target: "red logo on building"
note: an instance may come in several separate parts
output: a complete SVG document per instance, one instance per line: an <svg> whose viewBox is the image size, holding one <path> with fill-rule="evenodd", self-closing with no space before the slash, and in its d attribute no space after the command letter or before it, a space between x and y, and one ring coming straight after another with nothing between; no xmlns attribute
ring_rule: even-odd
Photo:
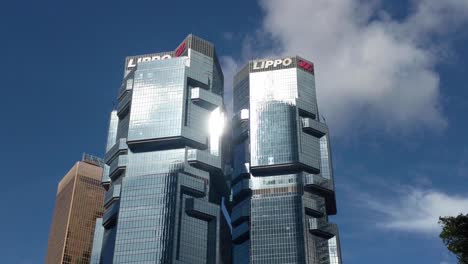
<svg viewBox="0 0 468 264"><path fill-rule="evenodd" d="M186 43L185 42L183 43L176 49L175 53L175 57L179 57L185 50L186 46Z"/></svg>
<svg viewBox="0 0 468 264"><path fill-rule="evenodd" d="M314 69L313 64L307 62L302 60L299 60L298 62L298 66L311 73L314 74Z"/></svg>

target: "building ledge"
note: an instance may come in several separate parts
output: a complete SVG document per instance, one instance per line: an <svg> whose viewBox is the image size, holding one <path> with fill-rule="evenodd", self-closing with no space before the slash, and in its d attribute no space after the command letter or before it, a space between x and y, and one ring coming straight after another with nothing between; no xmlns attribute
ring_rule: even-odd
<svg viewBox="0 0 468 264"><path fill-rule="evenodd" d="M334 231L333 224L331 224L317 218L311 218L308 220L309 226L309 232L314 235L325 239L329 239L335 236Z"/></svg>
<svg viewBox="0 0 468 264"><path fill-rule="evenodd" d="M250 218L250 211L251 209L249 200L244 200L244 201L238 204L233 208L231 216L231 222L233 226L237 226L246 221Z"/></svg>
<svg viewBox="0 0 468 264"><path fill-rule="evenodd" d="M117 114L119 117L125 115L128 111L130 107L130 103L132 98L132 92L131 90L127 90L122 96L119 100L117 107Z"/></svg>
<svg viewBox="0 0 468 264"><path fill-rule="evenodd" d="M296 106L298 109L299 115L301 116L308 117L314 119L316 118L316 114L317 109L316 105L308 101L303 100L299 98L297 99L296 100Z"/></svg>
<svg viewBox="0 0 468 264"><path fill-rule="evenodd" d="M305 171L307 172L314 173L320 173L320 169L315 167L319 167L318 165L310 166L302 162L292 162L294 163L289 163L277 164L250 166L250 170L253 175L257 175L261 176L264 175L268 175L278 173L297 173Z"/></svg>
<svg viewBox="0 0 468 264"><path fill-rule="evenodd" d="M122 154L126 154L127 150L128 152L128 147L126 143L126 138L120 138L106 153L104 157L104 162L105 160L106 164L110 165L111 162L117 155Z"/></svg>
<svg viewBox="0 0 468 264"><path fill-rule="evenodd" d="M233 199L236 200L242 200L242 198L251 194L251 189L250 180L248 179L243 179L232 186L232 191Z"/></svg>
<svg viewBox="0 0 468 264"><path fill-rule="evenodd" d="M249 225L248 222L245 222L238 226L233 228L232 233L232 239L233 243L238 244L240 244L249 239L250 231Z"/></svg>
<svg viewBox="0 0 468 264"><path fill-rule="evenodd" d="M104 163L102 174L101 181L101 185L107 190L108 190L111 182L111 180L109 176L110 169L109 165L105 164Z"/></svg>
<svg viewBox="0 0 468 264"><path fill-rule="evenodd" d="M114 201L119 200L120 196L121 189L121 185L119 184L115 184L110 187L110 188L106 193L104 199L104 205L106 208L114 202Z"/></svg>
<svg viewBox="0 0 468 264"><path fill-rule="evenodd" d="M181 188L184 188L190 192L190 194L196 197L201 197L205 196L205 182L201 179L193 177L184 173L178 173L178 178Z"/></svg>
<svg viewBox="0 0 468 264"><path fill-rule="evenodd" d="M324 199L320 197L322 201L322 206L320 206L320 201L306 197L303 197L302 200L303 200L303 204L305 211L305 213L311 216L316 217L322 217L324 214L324 212L323 212L325 208L323 208Z"/></svg>
<svg viewBox="0 0 468 264"><path fill-rule="evenodd" d="M328 128L326 124L319 122L318 121L308 117L306 117L301 119L302 123L302 128L304 132L318 138L320 138L324 136L328 133Z"/></svg>
<svg viewBox="0 0 468 264"><path fill-rule="evenodd" d="M250 164L248 163L245 163L241 164L234 169L232 173L233 178L232 179L233 184L238 182L240 180L250 175Z"/></svg>
<svg viewBox="0 0 468 264"><path fill-rule="evenodd" d="M187 214L193 217L206 221L210 221L219 217L219 206L209 203L209 202L194 198L187 198L185 201L185 210Z"/></svg>
<svg viewBox="0 0 468 264"><path fill-rule="evenodd" d="M187 160L189 164L197 168L214 172L217 172L222 171L221 160L222 159L218 156L213 155L206 151L197 149L188 149L187 152Z"/></svg>
<svg viewBox="0 0 468 264"><path fill-rule="evenodd" d="M109 176L112 180L114 180L124 171L125 171L127 165L128 159L127 155L119 155L118 158L115 158L110 165Z"/></svg>
<svg viewBox="0 0 468 264"><path fill-rule="evenodd" d="M335 195L331 181L318 175L306 174L304 177L304 190L310 192L314 193L321 196L325 198L326 212L329 215L335 215L337 212L336 203L336 199Z"/></svg>
<svg viewBox="0 0 468 264"><path fill-rule="evenodd" d="M104 213L103 216L103 225L105 228L109 228L115 224L116 223L119 209L119 204L118 202L116 203L112 203L112 205L110 207L106 208Z"/></svg>
<svg viewBox="0 0 468 264"><path fill-rule="evenodd" d="M222 97L204 89L197 87L191 89L191 99L193 103L199 106L208 110L212 110L219 106L221 106L223 102Z"/></svg>

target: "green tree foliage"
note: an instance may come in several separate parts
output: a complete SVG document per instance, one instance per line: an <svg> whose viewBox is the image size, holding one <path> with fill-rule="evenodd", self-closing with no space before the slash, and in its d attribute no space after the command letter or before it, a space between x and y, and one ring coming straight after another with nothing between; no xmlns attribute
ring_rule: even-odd
<svg viewBox="0 0 468 264"><path fill-rule="evenodd" d="M458 259L460 264L468 264L468 214L466 215L461 214L455 217L439 217L439 223L442 224L443 228L439 236L443 241L447 248L456 255Z"/></svg>

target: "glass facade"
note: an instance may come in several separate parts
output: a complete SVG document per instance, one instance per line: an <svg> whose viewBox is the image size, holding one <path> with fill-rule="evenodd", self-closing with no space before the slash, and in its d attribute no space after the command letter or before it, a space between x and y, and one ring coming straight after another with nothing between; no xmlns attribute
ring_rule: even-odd
<svg viewBox="0 0 468 264"><path fill-rule="evenodd" d="M328 222L328 216L336 213L336 206L327 126L319 117L316 98L313 64L299 57L286 57L251 61L235 76L234 85L233 156L232 191L232 219L233 263L341 263L337 227Z"/></svg>
<svg viewBox="0 0 468 264"><path fill-rule="evenodd" d="M59 183L56 200L53 219L51 227L45 263L48 264L62 263L66 264L79 263L89 263L90 261L96 218L101 217L103 212L103 201L105 189L101 187L102 164L102 160L93 156L85 154L82 161L77 162Z"/></svg>
<svg viewBox="0 0 468 264"><path fill-rule="evenodd" d="M103 231L97 229L95 241L102 246L94 245L92 263L230 263L230 238L228 224L222 213L222 200L229 198L229 188L225 168L228 161L226 155L228 150L223 131L224 116L223 95L223 77L213 44L190 34L174 51L130 57L126 59L124 79L118 94L118 105L111 114L105 160L106 164L102 179L107 191L104 202L105 210L102 220Z"/></svg>

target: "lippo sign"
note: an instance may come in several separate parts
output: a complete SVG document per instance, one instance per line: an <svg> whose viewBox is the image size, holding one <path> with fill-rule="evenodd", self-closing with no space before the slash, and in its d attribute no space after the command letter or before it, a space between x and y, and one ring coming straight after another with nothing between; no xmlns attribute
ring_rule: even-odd
<svg viewBox="0 0 468 264"><path fill-rule="evenodd" d="M170 54L160 54L156 55L143 55L129 58L127 61L126 65L126 69L128 70L137 66L138 63L143 62L147 62L151 61L160 60L171 59L173 56ZM182 44L178 46L178 47L174 53L174 57L178 57L182 55L186 50L186 44L184 41Z"/></svg>
<svg viewBox="0 0 468 264"><path fill-rule="evenodd" d="M280 66L286 67L291 66L291 65L293 62L292 58L285 58L285 59L265 60L255 61L254 60L252 69L255 70L272 69L276 68Z"/></svg>
<svg viewBox="0 0 468 264"><path fill-rule="evenodd" d="M163 60L172 58L173 57L169 54L165 54L165 55L144 56L131 58L128 59L126 67L129 68L137 67L136 66L137 64L141 62L146 62L158 60Z"/></svg>
<svg viewBox="0 0 468 264"><path fill-rule="evenodd" d="M304 60L299 59L297 63L298 67L299 67L305 70L306 71L311 73L314 74L314 68L313 64L308 62Z"/></svg>
<svg viewBox="0 0 468 264"><path fill-rule="evenodd" d="M175 53L175 57L179 57L180 56L185 52L186 48L186 43L184 42L176 49Z"/></svg>
<svg viewBox="0 0 468 264"><path fill-rule="evenodd" d="M268 70L272 70L290 68L298 67L310 73L314 74L314 69L313 64L302 59L297 57L287 57L287 58L267 60L259 60L251 62L251 66L250 67L252 72Z"/></svg>

